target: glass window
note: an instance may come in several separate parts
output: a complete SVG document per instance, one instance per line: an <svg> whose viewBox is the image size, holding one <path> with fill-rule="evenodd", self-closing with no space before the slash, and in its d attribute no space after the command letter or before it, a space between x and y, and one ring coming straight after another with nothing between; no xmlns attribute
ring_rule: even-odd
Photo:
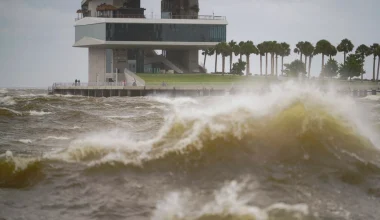
<svg viewBox="0 0 380 220"><path fill-rule="evenodd" d="M110 23L106 25L107 41L161 41L184 42L217 42L226 41L226 25L208 25L186 24L120 24Z"/></svg>

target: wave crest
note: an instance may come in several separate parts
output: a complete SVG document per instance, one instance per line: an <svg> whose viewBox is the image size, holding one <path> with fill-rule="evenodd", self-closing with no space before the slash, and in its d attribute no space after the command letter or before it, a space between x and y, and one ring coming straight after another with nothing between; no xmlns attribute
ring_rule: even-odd
<svg viewBox="0 0 380 220"><path fill-rule="evenodd" d="M291 205L283 203L277 203L264 208L258 207L252 204L256 200L255 195L252 191L252 186L250 186L246 180L240 183L236 181L232 181L227 183L220 189L215 191L211 199L209 198L205 198L201 195L192 193L191 191L173 192L169 193L164 199L158 202L152 217L153 220L157 219L196 220L221 219L239 219L256 220L279 219L303 219L306 217L311 217L310 215L308 206L304 204ZM200 203L199 201L205 201Z"/></svg>
<svg viewBox="0 0 380 220"><path fill-rule="evenodd" d="M0 188L22 188L27 187L33 185L41 180L44 176L42 169L43 166L41 161L33 158L26 158L14 157L12 152L8 151L6 153L0 156Z"/></svg>
<svg viewBox="0 0 380 220"><path fill-rule="evenodd" d="M229 163L233 166L262 163L275 163L279 162L292 163L304 162L311 163L321 166L334 166L343 167L349 164L360 162L372 162L379 155L374 143L378 143L376 137L363 121L354 101L350 98L340 97L333 93L323 93L313 88L304 89L298 86L281 90L281 86L272 88L272 92L266 95L247 97L236 97L232 100L228 97L214 100L204 105L185 106L173 104L173 114L167 117L164 125L155 138L151 140L137 142L130 138L104 134L98 134L75 141L65 150L53 157L71 162L81 162L91 166L96 166L104 164L119 164L149 167L165 166L180 169L193 166L206 166L212 164L224 164Z"/></svg>

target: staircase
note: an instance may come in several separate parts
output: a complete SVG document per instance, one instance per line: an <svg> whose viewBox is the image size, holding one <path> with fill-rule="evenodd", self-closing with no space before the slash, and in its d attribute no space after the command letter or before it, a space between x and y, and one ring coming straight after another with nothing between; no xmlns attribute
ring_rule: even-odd
<svg viewBox="0 0 380 220"><path fill-rule="evenodd" d="M155 63L160 62L167 66L168 68L173 70L177 73L184 73L183 69L182 69L177 65L170 61L165 57L161 55L157 55L159 56L151 57L146 57L145 62L145 64Z"/></svg>
<svg viewBox="0 0 380 220"><path fill-rule="evenodd" d="M127 87L128 86L132 86L135 81L137 85L138 86L145 86L145 81L141 78L131 71L129 69L125 68L124 70L124 74Z"/></svg>

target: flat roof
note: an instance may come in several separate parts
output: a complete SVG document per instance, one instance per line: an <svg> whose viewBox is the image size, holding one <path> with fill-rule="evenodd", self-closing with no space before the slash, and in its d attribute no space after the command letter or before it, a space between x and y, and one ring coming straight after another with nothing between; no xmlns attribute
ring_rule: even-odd
<svg viewBox="0 0 380 220"><path fill-rule="evenodd" d="M227 20L213 20L191 19L161 19L139 18L110 18L90 17L86 17L77 21L76 22L75 26L87 25L103 23L128 23L149 24L205 24L224 25L228 25L228 24Z"/></svg>

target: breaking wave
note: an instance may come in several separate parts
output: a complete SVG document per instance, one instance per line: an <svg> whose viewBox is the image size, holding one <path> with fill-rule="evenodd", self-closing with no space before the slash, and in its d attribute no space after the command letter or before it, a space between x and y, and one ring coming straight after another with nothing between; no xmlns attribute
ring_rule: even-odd
<svg viewBox="0 0 380 220"><path fill-rule="evenodd" d="M69 137L61 136L49 136L45 138L42 139L45 140L69 140L70 138Z"/></svg>
<svg viewBox="0 0 380 220"><path fill-rule="evenodd" d="M13 116L22 115L22 113L8 108L0 108L0 116L12 117Z"/></svg>
<svg viewBox="0 0 380 220"><path fill-rule="evenodd" d="M29 144L33 142L32 140L28 139L22 139L18 140L18 141L25 144Z"/></svg>
<svg viewBox="0 0 380 220"><path fill-rule="evenodd" d="M367 96L361 99L367 100L374 101L380 101L380 95L371 95Z"/></svg>
<svg viewBox="0 0 380 220"><path fill-rule="evenodd" d="M0 155L0 188L22 188L30 186L36 183L41 180L44 176L42 169L42 162L34 158L26 158L14 157L12 151L8 151L4 154Z"/></svg>
<svg viewBox="0 0 380 220"><path fill-rule="evenodd" d="M42 116L52 114L51 112L37 111L31 111L28 113L32 116Z"/></svg>
<svg viewBox="0 0 380 220"><path fill-rule="evenodd" d="M90 135L72 142L68 148L58 153L46 155L47 157L76 163L81 163L94 167L119 164L146 167L153 167L164 166L173 169L187 169L195 166L224 165L229 163L233 166L252 164L281 163L307 163L319 166L345 168L347 164L368 163L378 164L379 153L377 149L379 138L363 117L362 112L358 109L354 100L348 97L339 96L333 92L324 93L313 87L298 86L291 83L272 87L270 92L261 96L257 95L233 98L227 97L209 101L203 105L182 106L182 104L173 104L173 113L168 116L164 125L155 138L145 141L136 141L125 135L119 135L114 132Z"/></svg>
<svg viewBox="0 0 380 220"><path fill-rule="evenodd" d="M262 220L291 219L306 219L311 216L307 205L303 204L299 204L291 205L283 203L277 203L264 208L258 207L252 204L256 200L255 195L252 191L253 187L249 185L247 181L240 182L232 181L227 183L220 189L215 191L211 198L201 198L204 197L200 193L194 194L190 190L179 192L171 192L162 200L157 203L155 211L154 211L151 220L158 220L163 219L172 220L197 220L220 219L232 219ZM205 201L200 203L199 201Z"/></svg>
<svg viewBox="0 0 380 220"><path fill-rule="evenodd" d="M0 94L3 94L8 93L8 90L3 88L0 89Z"/></svg>
<svg viewBox="0 0 380 220"><path fill-rule="evenodd" d="M0 105L8 106L15 105L16 103L13 98L9 96L4 96L6 97L0 97Z"/></svg>

